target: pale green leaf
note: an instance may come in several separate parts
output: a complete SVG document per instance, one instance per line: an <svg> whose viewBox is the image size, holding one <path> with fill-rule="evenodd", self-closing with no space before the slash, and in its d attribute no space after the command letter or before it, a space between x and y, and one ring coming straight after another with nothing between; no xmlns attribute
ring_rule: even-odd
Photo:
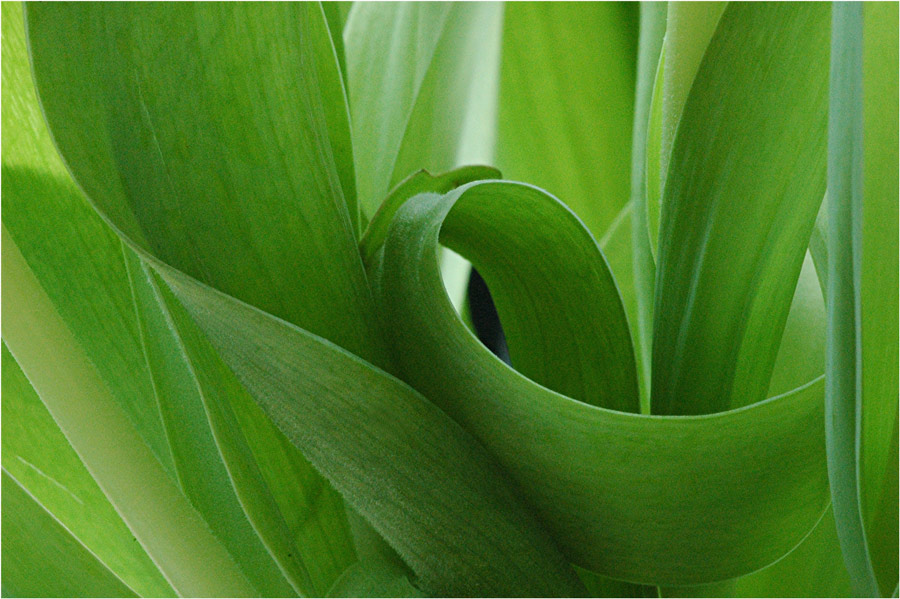
<svg viewBox="0 0 900 599"><path fill-rule="evenodd" d="M638 22L637 6L623 3L525 3L506 3L503 26L498 125L497 164L506 177L538 185L562 200L584 221L597 239L603 236L629 199L629 171L635 89L635 66L637 54Z"/></svg>
<svg viewBox="0 0 900 599"><path fill-rule="evenodd" d="M659 162L651 158L659 155L658 136L651 137L658 130L653 121L658 95L660 66L663 61L661 51L666 25L667 4L660 2L642 2L636 83L631 170L631 204L633 271L636 304L634 317L630 319L635 346L641 384L642 409L649 413L650 400L652 321L655 275L654 259L656 227L651 218L652 189L658 189L658 174L651 167ZM620 278L613 265L613 272Z"/></svg>
<svg viewBox="0 0 900 599"><path fill-rule="evenodd" d="M121 258L120 242L96 217L74 185L54 148L36 96L29 66L21 5L13 2L3 3L2 168L2 194L3 222L23 251L49 295L70 299L57 307L89 354L103 357L93 361L105 382L116 391L116 398L163 467L174 476L174 466L158 411L154 402L151 381L147 374L124 263ZM76 263L68 263L73 254L81 257ZM81 298L92 298L82 304Z"/></svg>
<svg viewBox="0 0 900 599"><path fill-rule="evenodd" d="M665 52L663 48L659 54L659 59L656 70L649 113L647 128L646 151L645 161L646 219L651 254L655 261L658 249L659 222L662 198L662 187L664 183L661 171L662 166L660 158L662 150L663 86L663 76L665 72Z"/></svg>
<svg viewBox="0 0 900 599"><path fill-rule="evenodd" d="M728 3L724 2L672 2L668 8L666 34L662 52L666 59L660 72L662 83L660 93L660 131L652 135L659 135L659 157L660 189L665 186L671 154L685 106L706 52Z"/></svg>
<svg viewBox="0 0 900 599"><path fill-rule="evenodd" d="M815 378L822 376L825 370L825 307L820 282L811 256L808 252L801 270L777 355L767 393L769 397L787 392Z"/></svg>
<svg viewBox="0 0 900 599"><path fill-rule="evenodd" d="M2 444L3 468L27 494L37 502L88 551L126 585L142 596L158 596L173 595L173 590L132 534L86 469L42 403L4 344L2 351ZM4 571L4 585L14 586L16 577L13 569ZM5 518L13 512L4 510L4 544L11 539L6 536L15 524L7 529ZM3 549L4 560L15 553L14 542ZM30 579L22 582L30 584L36 582L30 578L43 576L42 570L27 572ZM38 568L48 566L43 562ZM79 594L88 589L78 589ZM34 542L41 543L39 536Z"/></svg>
<svg viewBox="0 0 900 599"><path fill-rule="evenodd" d="M69 533L67 529L47 511L4 469L2 473L2 502L3 546L2 561L4 594L25 597L136 597L135 592L119 579Z"/></svg>
<svg viewBox="0 0 900 599"><path fill-rule="evenodd" d="M4 225L2 230L4 342L93 477L177 593L187 595L250 596L256 591L137 434L126 414L115 400L35 277ZM47 348L53 348L53 368L47 368L46 361Z"/></svg>
<svg viewBox="0 0 900 599"><path fill-rule="evenodd" d="M359 3L351 10L345 30L354 151L360 202L366 217L372 216L391 188L412 173L424 168L434 172L442 172L464 163L490 162L493 156L493 131L495 127L496 76L503 5L499 3Z"/></svg>

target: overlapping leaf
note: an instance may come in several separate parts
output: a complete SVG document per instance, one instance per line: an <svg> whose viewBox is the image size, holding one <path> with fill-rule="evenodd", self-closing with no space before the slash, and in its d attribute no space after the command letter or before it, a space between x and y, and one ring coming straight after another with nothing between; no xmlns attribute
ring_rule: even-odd
<svg viewBox="0 0 900 599"><path fill-rule="evenodd" d="M573 561L601 573L638 582L684 584L732 577L766 565L794 547L817 522L826 506L827 484L823 461L822 379L796 391L747 408L711 416L661 418L618 412L582 402L637 401L637 390L624 314L604 261L593 240L571 212L539 190L520 184L491 182L471 185L444 196L418 195L401 208L386 242L379 288L389 317L407 325L392 331L395 350L407 380L475 434L514 476ZM435 251L439 240L472 260L491 286L509 341L515 372L480 345L456 315L443 293ZM595 302L570 301L583 295L585 286L593 286ZM578 399L561 396L556 390L572 392ZM417 352L404 351L415 340ZM606 361L594 352L608 352Z"/></svg>
<svg viewBox="0 0 900 599"><path fill-rule="evenodd" d="M283 321L278 322L276 340L286 352L293 334L315 342L303 352L292 352L290 368L266 378L288 386L291 392L280 399L282 407L295 404L300 387L291 388L289 382L308 377L307 366L314 368L315 358L325 359L337 353L354 364L357 371L369 372L369 376L351 377L345 383L355 387L343 390L332 388L329 392L343 401L354 400L343 409L344 418L339 418L339 403L320 413L329 416L327 421L295 417L288 427L284 421L278 421L292 440L317 456L319 464L340 487L352 496L352 502L366 513L388 537L392 544L402 550L427 589L444 594L473 593L504 594L577 594L581 592L580 583L529 513L514 496L492 462L472 439L445 416L396 380L305 331L293 332ZM266 308L276 307L294 312L298 320L316 321L310 327L324 327L323 322L341 322L343 329L332 334L363 354L370 355L377 349L377 328L365 329L366 318L354 319L351 305L354 297L368 298L367 287L354 294L352 286L356 280L364 280L355 241L351 246L359 274L358 279L337 260L330 270L317 265L316 274L323 285L340 275L341 284L352 289L343 302L328 306L331 315L315 316L313 308L297 299L297 304L279 305L278 298L283 291L261 287L261 278L244 280L237 276L220 274L233 256L214 251L226 241L226 236L200 247L192 236L178 237L176 232L167 228L172 223L152 213L157 198L146 188L133 187L123 192L114 179L110 186L103 188L99 183L104 172L121 173L126 180L138 169L150 184L155 181L183 189L185 197L180 197L178 206L202 206L216 198L198 193L194 183L171 175L172 168L185 168L192 159L210 166L215 165L227 172L229 166L234 166L241 148L254 150L254 132L241 128L210 106L198 111L200 121L222 117L218 124L224 128L216 133L228 137L231 144L211 149L176 130L150 126L147 114L163 113L187 118L184 113L179 113L180 105L170 97L155 97L154 101L146 100L147 90L141 87L139 77L133 81L123 74L129 72L130 66L116 64L116 60L133 59L139 70L154 67L166 73L160 80L170 80L169 65L155 54L152 31L135 15L118 12L118 8L105 9L92 6L81 14L35 10L29 14L36 70L44 74L37 77L44 99L51 98L45 105L60 146L78 180L87 190L93 183L98 185L90 191L101 196L96 201L102 213L118 227L124 239L143 252L168 244L182 248L184 253L173 247L161 253L189 272L200 263L218 265L204 270L200 276L244 297L259 299L265 290L271 293L259 302ZM240 15L216 6L208 12L201 11L183 15L186 19L168 30L170 35L183 35L186 40L200 39L199 47L210 52L202 66L191 66L192 57L186 63L173 65L174 70L200 68L209 87L215 88L217 67L232 66L244 58L235 46L218 46L215 41L220 37L234 40L241 37L234 29L234 19ZM124 151L120 145L103 146L104 134L96 135L68 122L68 107L58 100L63 93L80 94L87 107L94 109L99 123L111 119L120 125L128 124L137 139L151 140L150 149L158 151L156 156L166 155L166 160L142 164L140 152L147 148ZM208 379L229 380L209 363L209 342L192 338L190 319L178 316L180 307L165 299L166 291L156 286L162 298L192 367L200 364ZM402 465L416 476L392 477L383 469L396 467L382 455L382 464L369 460L366 467L347 468L353 459L366 461L363 457L383 450L378 436L393 440L398 451L404 451L409 458ZM82 62L67 55L65 60L49 60L60 49L54 36L61 28L73 34L87 35L94 27L96 35L85 44L94 51L81 56ZM205 396L204 403L217 442L244 508L248 509L247 497L241 494L240 483L228 455L236 447L235 443L225 442ZM280 208L291 218L314 217L318 211L328 213L336 198L327 196L318 200L308 199L300 205L281 204ZM442 449L436 458L434 452L422 451L422 442L427 444L428 434L420 430L424 423L414 418L422 409L431 414L431 434L448 439L452 450L454 441L459 450L444 453L443 443L432 442L430 447ZM92 73L98 62L105 77L89 90L81 81L64 85L61 80L70 81L64 74ZM190 289L202 289L195 302L209 301L213 291L161 262L156 262L157 268L168 269L169 274L190 282ZM415 498L415 507L408 503L401 511L373 509L385 496ZM403 394L418 407L415 413L407 415L417 434L403 433L397 419L404 417ZM439 497L470 499L451 509L436 497L428 501L423 499L434 492L436 479L449 489ZM121 56L107 60L102 51L106 42L115 39L128 51ZM299 396L305 397L310 414L323 407L318 402L324 390L319 387ZM380 402L360 404L364 397L367 402L372 380L385 380ZM446 568L449 553L443 550L454 542L466 549L457 554L461 565L457 568ZM96 379L74 340L73 351L83 368L72 375ZM353 232L340 224L349 220L337 218L337 226L323 227L323 234L339 240L342 234ZM311 439L343 448L344 454L334 451L316 454L309 444ZM140 301L138 305L142 325L146 326L153 318L151 302ZM334 262L327 248L317 247L314 240L302 238L309 248L307 254L326 256ZM393 417L371 420L361 405L377 408ZM343 366L327 360L319 365L320 372L343 372ZM221 199L218 204L225 216L230 209L236 214L240 207ZM275 240L255 238L263 247L260 251L275 251ZM315 13L307 13L305 22L313 31L311 38L315 40ZM277 370L279 357L285 356L276 352L265 358L273 361L268 370ZM135 286L135 296L146 297L148 288L143 283ZM493 535L480 536L474 532L493 528L503 528ZM251 437L264 432L242 424L243 430ZM242 352L254 347L252 334L241 347ZM169 350L154 352L155 360L173 355ZM193 224L200 232L215 225L201 222ZM427 516L437 522L431 528L423 524L420 519ZM219 318L234 322L234 316L220 310ZM210 588L203 592L191 586L200 594L221 593L221 589ZM96 153L86 156L82 143L95 145L90 149ZM198 379L201 396L206 392L202 374ZM277 8L270 16L275 21L284 17ZM109 38L100 33L115 30L120 37ZM310 61L316 52L303 47L309 53L300 55ZM138 265L133 263L132 282L137 281ZM63 332L67 325L48 317ZM110 102L110 88L118 93L113 97L121 103ZM240 189L249 192L250 182L241 182ZM224 338L212 335L213 344L224 342ZM365 340L366 334L376 340L367 346ZM334 427L335 418L344 423L344 427ZM172 376L185 378L184 366L180 375L173 371ZM294 243L294 249L302 254L304 248ZM228 365L240 372L240 367L232 361ZM184 383L173 381L167 386L176 387ZM44 199L50 207L57 198ZM120 429L127 432L128 427L120 420ZM305 255L304 263L311 264L310 255ZM259 380L251 376L249 380L259 386ZM479 517L474 517L469 509L474 507ZM21 266L24 273L30 273L29 266ZM261 334L252 327L246 333ZM258 402L267 398L256 393ZM17 213L25 220L24 213L20 208ZM432 473L431 477L422 477L423 472ZM325 27L323 17L318 28ZM64 269L55 269L61 277ZM282 289L291 282L281 282ZM251 522L258 523L250 512ZM314 286L309 278L303 282ZM312 172L319 166L309 165ZM150 259L152 254L145 254L144 259ZM45 297L45 305L53 304ZM36 367L33 359L28 367ZM304 8L295 10L309 11L314 9ZM261 208L263 213L273 207ZM204 553L196 551L197 559ZM277 556L279 550L270 548ZM121 130L110 134L121 135ZM264 462L268 458L256 458Z"/></svg>
<svg viewBox="0 0 900 599"><path fill-rule="evenodd" d="M855 593L869 596L888 595L897 582L897 313L897 114L894 108L898 94L897 73L896 28L886 24L896 19L896 8L841 4L834 8L829 126L827 233L828 261L828 326L826 416L829 469L837 532Z"/></svg>
<svg viewBox="0 0 900 599"><path fill-rule="evenodd" d="M2 473L2 497L4 550L2 560L4 581L3 596L82 596L87 589L93 597L135 597L135 593L71 536L62 524L34 500L20 484L4 469ZM41 568L41 575L34 576L36 568Z"/></svg>
<svg viewBox="0 0 900 599"><path fill-rule="evenodd" d="M50 412L94 478L146 551L177 593L191 595L247 596L255 592L253 586L232 558L142 440L125 412L110 392L81 346L59 314L4 226L2 242L3 271L4 341ZM46 366L46 348L54 348L53 368Z"/></svg>
<svg viewBox="0 0 900 599"><path fill-rule="evenodd" d="M653 174L655 148L644 149L661 9L648 6L637 98L633 95L634 10L595 6L587 19L562 19L573 44L548 44L540 15L559 19L574 7L357 5L348 16L338 7L307 6L35 7L29 10L36 79L54 136L78 182L127 247L87 208L52 152L34 106L20 106L4 153L4 265L21 283L4 307L16 312L9 344L83 461L161 571L179 593L303 593L416 592L406 578L412 573L423 591L444 594L577 594L585 592L566 559L588 568L589 589L596 573L649 584L696 584L744 575L786 555L819 521L826 503L821 379L821 294L804 253L822 190L827 10L823 6L746 7L676 9L672 70L661 69L660 142L665 194L659 255L653 392L658 412L720 414L685 417L640 416L637 368L627 318L651 295L653 222L642 187ZM422 166L444 171L468 156L491 156L497 65L503 86L567 96L572 111L544 110L561 102L501 101L500 147L520 152L513 174L558 189L595 236L555 199L529 185L495 182L415 197L399 208L382 253L379 240L365 244L368 282L355 244L361 227L393 183ZM896 382L875 366L862 368L882 406L863 412L863 500L883 586L890 591L890 515L890 423L896 452ZM441 242L473 259L492 287L509 340L515 372L477 343L447 301L437 257ZM834 563L834 532L820 523L793 554L760 572L714 588L740 594L783 587L786 569ZM545 86L529 85L522 56L561 65L590 53L585 80L563 77ZM85 405L93 393L114 439L134 450L101 445L72 407ZM342 508L334 491L296 451L297 446L407 562L392 563L391 551L363 549L384 542ZM178 525L193 532L188 559L210 559L215 577L196 572L163 542ZM863 307L871 315L896 305L896 290L871 271ZM131 457L126 479L151 481L149 497L138 497L112 477L109 460ZM887 363L897 339L863 335L871 364ZM597 22L617 32L598 59L590 42ZM50 343L59 347L60 372L41 368L39 350ZM537 128L510 142L509 108ZM28 83L21 61L8 70L4 30L4 82ZM875 158L878 183L897 179L883 152ZM634 131L632 204L628 206L627 136ZM352 151L342 74L349 80L354 146ZM869 255L897 255L894 241L870 246ZM339 28L347 17L347 70L343 70ZM869 61L879 73L897 55L881 52ZM598 100L596 75L617 67ZM109 567L115 576L139 578L130 567ZM896 197L879 191L896 220ZM884 234L878 218L863 243ZM378 367L402 373L418 392ZM45 219L55 236L38 240ZM576 147L587 151L554 163ZM633 102L644 116L631 123Z"/></svg>
<svg viewBox="0 0 900 599"><path fill-rule="evenodd" d="M440 173L464 163L485 162L492 160L495 128L496 77L503 6L499 3L435 3L359 3L351 10L345 30L354 146L360 202L366 218L371 218L390 189L408 175L423 168Z"/></svg>
<svg viewBox="0 0 900 599"><path fill-rule="evenodd" d="M703 58L680 119L665 182L657 271L653 358L652 408L657 413L705 413L750 404L765 397L799 272L823 193L827 78L828 6L815 4L746 5L731 4L725 10ZM802 83L793 84L797 73L803 73Z"/></svg>
<svg viewBox="0 0 900 599"><path fill-rule="evenodd" d="M38 503L46 510L71 537L135 593L144 596L160 596L174 594L173 590L127 527L79 459L5 346L2 350L2 375L3 451L4 487L8 484L20 488L33 502ZM6 533L21 526L28 527L35 509L19 515L16 509L3 509L4 543L9 542L4 551L4 583L21 595L29 594L22 585L41 584L66 584L64 580L54 580L49 576L34 577L34 572L52 566L39 549L32 553L15 547L14 534L7 538ZM30 545L38 548L45 540L32 529L27 540ZM100 594L100 588L90 583L76 592ZM32 594L51 594L49 589L31 589ZM7 557L18 564L7 569ZM29 563L31 555L40 561Z"/></svg>
<svg viewBox="0 0 900 599"><path fill-rule="evenodd" d="M473 438L430 402L403 383L324 340L207 288L179 272L158 264L161 273L221 355L275 423L391 543L412 568L428 592L442 595L569 594L581 592L577 579L537 523L508 486L500 470Z"/></svg>
<svg viewBox="0 0 900 599"><path fill-rule="evenodd" d="M232 482L207 425L205 409L165 323L154 313L156 300L148 295L137 261L85 203L68 179L42 124L30 79L15 85L28 71L26 63L14 60L24 56L24 45L4 48L4 91L15 89L14 101L4 109L4 193L4 223L9 227L58 310L109 386L118 405L124 408L137 433L142 435L182 490L265 593L294 594L265 547L256 537L258 531L266 542L272 537L271 529L252 529L231 489ZM276 554L283 563L312 557L310 571L321 567L326 579L317 581L322 594L353 558L352 550L334 553L325 549L349 545L348 531L332 525L325 542L317 542L302 531L333 520L329 513L343 508L333 491L321 491L324 483L294 449L287 462L295 467L277 468L280 488L275 489L275 499L287 501L286 510L297 521L291 529L291 543L300 542L307 550L289 549ZM288 445L271 426L254 429L252 439L261 444ZM21 26L21 15L14 15L3 24L12 34ZM306 491L319 501L308 506L296 505ZM305 592L314 593L316 588L300 582L295 574L291 580ZM255 524L266 513L249 508ZM156 428L149 427L143 413L156 418ZM18 38L4 34L4 43Z"/></svg>

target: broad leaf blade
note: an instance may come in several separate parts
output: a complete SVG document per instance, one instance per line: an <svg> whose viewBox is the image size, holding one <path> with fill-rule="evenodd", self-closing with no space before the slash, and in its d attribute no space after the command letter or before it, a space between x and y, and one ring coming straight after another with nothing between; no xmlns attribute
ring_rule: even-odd
<svg viewBox="0 0 900 599"><path fill-rule="evenodd" d="M51 131L75 179L102 214L133 243L211 285L332 340L354 352L377 361L379 352L371 301L357 250L353 222L354 178L346 107L334 51L323 12L317 3L298 4L136 5L35 5L28 9L28 27L36 84ZM79 53L68 52L77 43Z"/></svg>
<svg viewBox="0 0 900 599"><path fill-rule="evenodd" d="M665 184L657 274L653 359L652 405L655 412L670 414L700 414L751 404L765 397L799 272L824 189L828 6L813 4L732 4L726 9L700 65L681 117ZM795 84L797 73L803 73L802 82Z"/></svg>
<svg viewBox="0 0 900 599"><path fill-rule="evenodd" d="M533 517L514 494L501 471L473 438L423 397L403 383L324 340L204 286L167 266L157 263L158 270L225 360L273 421L347 499L390 542L418 576L426 592L442 595L568 595L584 593L577 579Z"/></svg>
<svg viewBox="0 0 900 599"><path fill-rule="evenodd" d="M632 132L638 16L636 6L617 3L508 3L505 7L501 63L497 165L506 177L538 185L562 200L584 221L597 239L601 238L629 199L629 156Z"/></svg>
<svg viewBox="0 0 900 599"><path fill-rule="evenodd" d="M533 331L518 341L537 354L545 351L535 330L563 330L578 338L629 344L627 329L613 337L624 317L608 287L595 288L592 302L610 310L608 319L586 325L578 315L588 307L562 291L593 279L604 262L590 236L568 210L551 197L523 184L489 182L473 184L442 197L422 195L409 200L399 211L386 243L379 292L390 317L407 325L393 331L393 345L408 381L479 438L512 474L568 556L576 564L615 578L650 584L694 584L738 576L768 565L794 547L818 522L827 504L827 475L825 471L821 379L785 395L749 407L710 416L661 418L613 411L557 394L546 387L561 384L570 372L558 364L548 379L533 382L492 355L462 323L443 291L435 250L440 240L470 259L488 278L494 298L511 297L523 287L553 303L529 313L530 301L513 306L499 302L501 322ZM526 236L502 235L507 227L528 229ZM503 239L505 253L491 253L489 248ZM583 399L598 403L603 397L597 392ZM589 341L578 345L581 352L591 352ZM567 384L577 387L577 371ZM515 262L497 256L516 255Z"/></svg>

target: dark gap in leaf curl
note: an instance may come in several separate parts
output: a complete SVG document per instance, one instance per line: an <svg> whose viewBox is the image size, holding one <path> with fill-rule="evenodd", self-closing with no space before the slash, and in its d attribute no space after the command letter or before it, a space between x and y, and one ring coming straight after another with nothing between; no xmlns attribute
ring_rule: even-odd
<svg viewBox="0 0 900 599"><path fill-rule="evenodd" d="M471 318L478 338L488 349L507 364L511 364L507 344L497 311L486 283L477 270L473 266L467 288L467 296L469 303Z"/></svg>

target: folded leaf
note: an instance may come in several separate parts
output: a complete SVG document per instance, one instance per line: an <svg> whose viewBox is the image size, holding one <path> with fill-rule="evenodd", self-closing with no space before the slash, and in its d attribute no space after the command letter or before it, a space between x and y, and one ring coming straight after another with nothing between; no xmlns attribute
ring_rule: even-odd
<svg viewBox="0 0 900 599"><path fill-rule="evenodd" d="M449 596L574 595L584 592L577 577L505 479L505 475L472 437L426 399L399 380L318 337L209 288L159 262L155 267L236 375L276 425L393 546L419 578L419 585L430 594Z"/></svg>
<svg viewBox="0 0 900 599"><path fill-rule="evenodd" d="M360 251L365 265L370 264L381 246L397 209L410 198L421 193L445 193L457 187L475 180L500 178L500 172L492 167L471 166L459 168L436 176L423 169L414 173L399 183L382 202L373 216L360 241Z"/></svg>
<svg viewBox="0 0 900 599"><path fill-rule="evenodd" d="M605 261L585 228L556 200L533 187L501 181L467 185L444 196L418 195L400 208L385 245L379 292L390 319L405 324L392 330L392 344L407 380L481 440L515 478L571 561L605 575L648 584L693 584L734 577L768 565L797 545L819 520L827 504L821 379L784 395L742 409L701 417L652 417L600 408L604 401L637 401L635 374L624 357L631 347L619 298L605 276ZM441 284L435 249L440 241L473 261L490 286L510 343L510 355L520 374L492 355L465 327L448 301ZM576 389L579 399L558 394L558 389Z"/></svg>

